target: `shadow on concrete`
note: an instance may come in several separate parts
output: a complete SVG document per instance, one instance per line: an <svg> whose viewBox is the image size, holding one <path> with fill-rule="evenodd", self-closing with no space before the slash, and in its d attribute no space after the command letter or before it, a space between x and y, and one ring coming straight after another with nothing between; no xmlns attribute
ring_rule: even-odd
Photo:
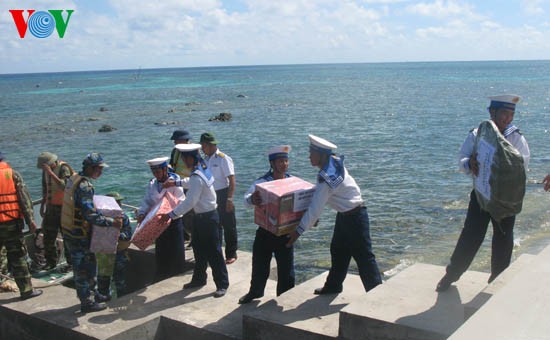
<svg viewBox="0 0 550 340"><path fill-rule="evenodd" d="M66 328L72 329L78 327L80 324L78 318L83 316L84 314L80 312L80 304L76 304L68 307L56 309L50 309L43 311L35 313L29 314L37 318L51 322L59 326Z"/></svg>
<svg viewBox="0 0 550 340"><path fill-rule="evenodd" d="M136 320L145 318L167 310L187 303L190 303L213 296L211 292L199 295L195 295L189 298L188 296L197 290L190 289L188 290L180 290L153 300L147 302L145 296L139 295L142 292L137 292L131 297L126 296L116 300L109 305L111 314L105 315L104 314L95 316L89 319L89 323L102 324L108 324L120 320Z"/></svg>
<svg viewBox="0 0 550 340"><path fill-rule="evenodd" d="M445 339L460 327L464 321L464 307L462 303L459 291L456 286L451 286L448 291L437 294L437 298L434 305L424 312L400 318L395 321L395 324L411 327L421 333L426 332L423 336L427 339ZM421 330L433 329L433 333Z"/></svg>

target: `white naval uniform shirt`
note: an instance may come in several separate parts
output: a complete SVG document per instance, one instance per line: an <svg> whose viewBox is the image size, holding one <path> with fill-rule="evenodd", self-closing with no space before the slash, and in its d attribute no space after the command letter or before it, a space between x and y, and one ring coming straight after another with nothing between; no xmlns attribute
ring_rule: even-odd
<svg viewBox="0 0 550 340"><path fill-rule="evenodd" d="M234 169L234 165L231 157L223 153L217 148L212 156L205 155L204 159L214 178L214 189L217 191L229 187L229 181L228 177L235 174Z"/></svg>
<svg viewBox="0 0 550 340"><path fill-rule="evenodd" d="M312 226L319 218L326 203L337 212L346 212L357 207L363 203L360 190L353 177L349 175L347 169L345 169L345 177L343 182L333 189L329 187L327 183L323 182L317 183L315 187L315 191L313 195L311 203L301 220L296 230L300 235Z"/></svg>
<svg viewBox="0 0 550 340"><path fill-rule="evenodd" d="M161 200L164 195L164 191L169 192L179 199L185 199L183 188L179 187L171 187L167 189L162 189L162 183L159 183L155 177L149 183L146 188L145 196L138 210L138 215L145 215ZM179 180L179 176L175 175L171 175L173 179Z"/></svg>
<svg viewBox="0 0 550 340"><path fill-rule="evenodd" d="M216 194L213 185L209 186L206 183L199 175L193 174L191 176L183 180L186 188L188 189L186 197L182 200L180 202L169 215L172 219L177 216L182 216L193 209L196 214L199 214L215 210L217 206L216 201Z"/></svg>
<svg viewBox="0 0 550 340"><path fill-rule="evenodd" d="M459 154L459 158L458 163L460 171L468 175L472 175L469 165L469 159L473 153L477 134L477 128L469 132L464 142L461 147ZM518 151L523 157L524 161L524 165L526 172L528 169L528 165L530 158L530 152L528 144L524 136L517 131L515 131L506 138Z"/></svg>
<svg viewBox="0 0 550 340"><path fill-rule="evenodd" d="M251 208L255 206L252 203L252 196L256 189L256 184L267 182L264 178L260 178L256 180L255 180L253 184L249 187L248 191L244 194L244 204L246 208Z"/></svg>
<svg viewBox="0 0 550 340"><path fill-rule="evenodd" d="M264 178L262 177L255 180L248 190L244 195L244 204L246 208L253 208L254 206L252 202L252 196L253 194L256 190L256 185L262 183L266 182L268 181ZM286 175L285 178L287 178Z"/></svg>

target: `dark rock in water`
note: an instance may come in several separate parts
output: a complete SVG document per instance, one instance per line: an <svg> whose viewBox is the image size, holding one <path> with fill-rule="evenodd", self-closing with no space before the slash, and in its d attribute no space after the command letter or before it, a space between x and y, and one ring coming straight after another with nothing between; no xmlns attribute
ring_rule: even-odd
<svg viewBox="0 0 550 340"><path fill-rule="evenodd" d="M91 117L86 120L91 121L96 121L100 120L100 118L92 117Z"/></svg>
<svg viewBox="0 0 550 340"><path fill-rule="evenodd" d="M117 129L107 124L105 124L97 131L100 132L111 132L117 130Z"/></svg>
<svg viewBox="0 0 550 340"><path fill-rule="evenodd" d="M233 114L224 112L225 113L221 113L218 115L209 119L209 121L229 121L232 119L232 115Z"/></svg>
<svg viewBox="0 0 550 340"><path fill-rule="evenodd" d="M109 110L105 107L100 107L99 111L102 112L108 111Z"/></svg>
<svg viewBox="0 0 550 340"><path fill-rule="evenodd" d="M248 97L242 94L240 94L236 96L238 97L236 98L245 98Z"/></svg>
<svg viewBox="0 0 550 340"><path fill-rule="evenodd" d="M35 87L38 88L40 87L40 84L36 84Z"/></svg>
<svg viewBox="0 0 550 340"><path fill-rule="evenodd" d="M169 108L168 113L175 113L176 111L176 109L174 108L170 109Z"/></svg>
<svg viewBox="0 0 550 340"><path fill-rule="evenodd" d="M200 103L196 102L188 102L183 105L187 106L196 105L200 105Z"/></svg>

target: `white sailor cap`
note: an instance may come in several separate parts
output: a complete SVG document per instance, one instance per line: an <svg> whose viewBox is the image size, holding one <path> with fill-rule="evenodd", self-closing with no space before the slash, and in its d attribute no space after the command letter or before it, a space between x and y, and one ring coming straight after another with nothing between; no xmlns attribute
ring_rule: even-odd
<svg viewBox="0 0 550 340"><path fill-rule="evenodd" d="M159 157L157 158L156 158L149 160L146 161L150 167L151 169L155 169L167 167L168 165L168 163L169 157Z"/></svg>
<svg viewBox="0 0 550 340"><path fill-rule="evenodd" d="M331 154L337 149L336 145L324 139L311 134L308 135L308 136L310 143L310 150L312 150L327 154Z"/></svg>
<svg viewBox="0 0 550 340"><path fill-rule="evenodd" d="M291 150L291 146L289 145L277 145L279 146L274 146L269 149L267 153L270 161L281 158L288 158L288 154Z"/></svg>
<svg viewBox="0 0 550 340"><path fill-rule="evenodd" d="M506 94L508 95L501 95L488 97L491 101L489 108L500 109L498 108L503 108L513 110L515 110L516 106L516 105L521 99L521 97L514 95Z"/></svg>
<svg viewBox="0 0 550 340"><path fill-rule="evenodd" d="M190 143L188 144L181 144L175 145L175 147L178 151L183 152L190 152L197 151L201 149L201 144L194 143Z"/></svg>

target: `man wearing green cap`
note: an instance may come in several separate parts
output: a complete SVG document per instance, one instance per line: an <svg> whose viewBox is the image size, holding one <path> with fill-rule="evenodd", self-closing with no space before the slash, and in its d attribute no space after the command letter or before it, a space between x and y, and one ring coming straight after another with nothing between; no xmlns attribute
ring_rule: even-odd
<svg viewBox="0 0 550 340"><path fill-rule="evenodd" d="M66 181L71 177L74 172L72 168L65 162L58 159L57 155L49 152L41 152L37 159L37 168L42 169L42 200L40 208L40 214L43 218L42 226L44 237L44 248L46 263L45 270L50 270L56 267L58 262L58 257L56 247L56 240L61 228L61 212ZM64 251L67 264L70 264L70 255L65 245Z"/></svg>
<svg viewBox="0 0 550 340"><path fill-rule="evenodd" d="M237 253L238 243L235 212L233 201L233 197L236 185L233 161L229 156L221 152L217 146L218 142L212 133L206 132L201 135L200 140L201 147L205 155L204 159L214 178L214 187L217 198L217 208L226 244L225 251L226 264L233 264L237 259ZM222 238L220 230L220 242Z"/></svg>

